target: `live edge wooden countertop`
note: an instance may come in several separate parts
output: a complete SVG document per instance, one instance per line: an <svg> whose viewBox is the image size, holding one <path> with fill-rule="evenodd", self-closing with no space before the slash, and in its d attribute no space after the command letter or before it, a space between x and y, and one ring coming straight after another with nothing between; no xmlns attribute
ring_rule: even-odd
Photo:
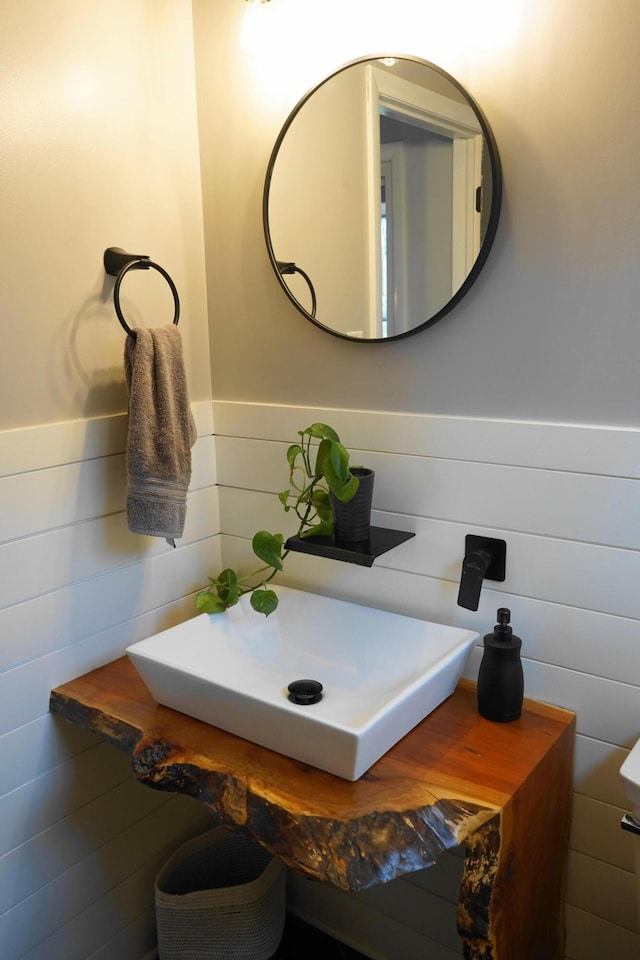
<svg viewBox="0 0 640 960"><path fill-rule="evenodd" d="M557 960L563 957L562 899L571 792L575 715L555 707L526 699L521 720L501 725L484 720L477 713L475 684L462 680L453 695L401 740L358 781L349 782L290 759L155 703L129 659L125 656L51 691L51 711L94 733L130 754L135 777L152 788L191 795L217 814L225 825L260 841L294 869L354 892L431 865L443 850L464 842L466 853L458 910L458 929L469 960Z"/></svg>

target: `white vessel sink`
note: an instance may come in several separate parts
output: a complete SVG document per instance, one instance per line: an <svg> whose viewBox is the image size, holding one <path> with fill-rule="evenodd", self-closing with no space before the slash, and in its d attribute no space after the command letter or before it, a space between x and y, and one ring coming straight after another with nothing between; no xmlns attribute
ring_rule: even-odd
<svg viewBox="0 0 640 960"><path fill-rule="evenodd" d="M624 790L631 804L634 818L640 822L640 741L638 741L626 758L620 769Z"/></svg>
<svg viewBox="0 0 640 960"><path fill-rule="evenodd" d="M453 692L462 672L467 655L478 636L476 632L441 625L279 586L279 606L268 618L251 610L247 594L224 614L203 614L127 648L127 653L156 701L278 752L347 779L356 780L391 747ZM323 685L322 700L309 706L292 703L288 698L288 684L299 679L317 680Z"/></svg>

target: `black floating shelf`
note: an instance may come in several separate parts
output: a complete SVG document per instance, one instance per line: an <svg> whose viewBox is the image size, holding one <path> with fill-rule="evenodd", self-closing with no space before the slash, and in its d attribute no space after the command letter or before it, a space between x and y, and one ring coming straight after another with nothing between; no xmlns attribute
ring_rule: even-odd
<svg viewBox="0 0 640 960"><path fill-rule="evenodd" d="M311 536L302 538L298 536L289 537L284 547L288 550L371 567L377 557L415 536L413 532L393 530L371 526L368 540L355 543L344 544L336 541L331 537Z"/></svg>

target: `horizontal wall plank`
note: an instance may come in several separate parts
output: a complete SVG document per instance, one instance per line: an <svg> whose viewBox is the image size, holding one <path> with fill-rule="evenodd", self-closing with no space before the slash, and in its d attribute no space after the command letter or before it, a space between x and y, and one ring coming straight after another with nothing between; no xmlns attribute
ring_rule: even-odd
<svg viewBox="0 0 640 960"><path fill-rule="evenodd" d="M389 454L357 449L353 451L352 463L364 463L376 471L373 502L375 510L503 529L626 548L640 548L640 527L628 522L637 510L640 486L637 480L543 469ZM277 493L287 486L286 444L217 436L218 483L223 485Z"/></svg>
<svg viewBox="0 0 640 960"><path fill-rule="evenodd" d="M606 958L613 960L636 960L640 954L640 936L622 927L567 904L565 911L567 933L566 954L567 960L602 960Z"/></svg>
<svg viewBox="0 0 640 960"><path fill-rule="evenodd" d="M194 401L190 404L196 427L198 437L212 435L215 429L213 415L213 405L211 400L204 400L202 401Z"/></svg>
<svg viewBox="0 0 640 960"><path fill-rule="evenodd" d="M77 522L120 512L126 503L126 467L124 454L109 456L0 478L0 498L3 505L3 525L0 542L28 536ZM190 489L195 490L215 483L215 446L213 437L199 438L192 452L192 476Z"/></svg>
<svg viewBox="0 0 640 960"><path fill-rule="evenodd" d="M127 624L121 624L103 634L88 638L84 654L88 659L84 668L74 660L63 664L61 671L65 676L52 683L53 675L47 677L46 669L39 670L40 686L31 702L38 715L36 719L21 724L0 738L0 795L8 792L73 758L100 742L97 736L48 713L49 692L52 687L92 668L90 664L98 665L118 656L128 644L144 638L183 621L195 614L194 595L187 595L172 603L157 608ZM57 669L55 660L50 662L53 673Z"/></svg>
<svg viewBox="0 0 640 960"><path fill-rule="evenodd" d="M616 924L634 933L638 932L637 892L634 874L569 849L566 898L568 904Z"/></svg>
<svg viewBox="0 0 640 960"><path fill-rule="evenodd" d="M126 444L127 416L123 414L30 426L0 432L0 449L1 477L79 462L124 452Z"/></svg>
<svg viewBox="0 0 640 960"><path fill-rule="evenodd" d="M129 532L125 513L121 512L96 519L76 523L34 536L13 540L0 546L0 609L56 590L140 560L170 552L171 549L164 539L137 535ZM217 487L209 486L189 494L184 533L178 544L182 546L217 535L220 531ZM0 670L7 666L9 650L0 655Z"/></svg>
<svg viewBox="0 0 640 960"><path fill-rule="evenodd" d="M8 932L3 960L84 960L119 934L128 923L150 908L154 898L153 885L156 874L172 851L184 840L206 828L211 823L197 803L184 797L171 799L139 825L126 831L118 838L33 895L25 905L19 905L0 918L0 933ZM20 928L21 917L33 915L33 921Z"/></svg>
<svg viewBox="0 0 640 960"><path fill-rule="evenodd" d="M128 416L123 413L109 416L22 427L0 432L0 476L6 476L104 457L124 452L126 444ZM213 434L213 415L211 401L192 402L191 407L199 437Z"/></svg>
<svg viewBox="0 0 640 960"><path fill-rule="evenodd" d="M79 521L121 511L125 502L125 467L123 454L104 458L50 468L45 471L35 471L19 475L13 475L0 479L0 496L4 505L2 537L3 542Z"/></svg>
<svg viewBox="0 0 640 960"><path fill-rule="evenodd" d="M153 894L154 877L162 865L163 854L155 857L92 905L23 955L19 960L87 960L89 955L103 957L107 960L123 960L129 956L134 960L141 960L149 949L148 944L156 940L155 908L148 906ZM145 947L139 952L131 952L136 942L133 937L137 931L125 922L134 911L146 905L140 918L147 921L147 930L137 932Z"/></svg>
<svg viewBox="0 0 640 960"><path fill-rule="evenodd" d="M588 737L598 737L610 743L626 747L632 747L640 736L640 713L638 709L640 694L638 687L523 658L526 696L574 711L577 715L576 731ZM480 647L475 647L468 658L464 673L466 677L476 678L482 654Z"/></svg>
<svg viewBox="0 0 640 960"><path fill-rule="evenodd" d="M485 586L515 599L544 600L593 612L614 614L617 621L592 615L583 625L576 623L570 641L587 646L582 655L588 658L591 647L597 645L597 652L603 649L602 638L613 631L621 644L626 636L630 645L623 667L633 669L640 630L640 598L636 585L640 580L640 552L510 532L503 529L485 528L374 511L372 517L373 523L387 528L412 530L416 536L378 558L374 565L450 581L459 586L466 532L505 539L507 543L506 580L498 585L486 580ZM257 530L264 529L289 535L297 529L296 517L284 512L276 495L237 488L220 487L221 528L226 534L251 538ZM551 626L549 650L540 655L543 660L572 627L572 622L560 619ZM522 629L529 635L528 625L538 630L535 604L525 603L520 613L528 618Z"/></svg>
<svg viewBox="0 0 640 960"><path fill-rule="evenodd" d="M132 777L113 787L86 805L0 857L0 914L10 909L117 837L125 830L134 826L167 802L167 797L140 784Z"/></svg>
<svg viewBox="0 0 640 960"><path fill-rule="evenodd" d="M117 838L34 893L28 898L0 916L0 940L3 944L4 960L16 960L55 932L58 928L111 891L129 875L139 869L152 857L159 846L158 839L163 829L169 828L171 817L171 801L167 800L162 806L144 820L125 831Z"/></svg>
<svg viewBox="0 0 640 960"><path fill-rule="evenodd" d="M207 436L198 439L192 449L192 469L189 490L193 491L217 483L217 463L215 447L215 439L211 436Z"/></svg>
<svg viewBox="0 0 640 960"><path fill-rule="evenodd" d="M464 849L462 845L452 850L444 851L433 865L429 868L412 872L401 878L403 882L419 888L455 904L458 900L459 889L462 877L464 858Z"/></svg>
<svg viewBox="0 0 640 960"><path fill-rule="evenodd" d="M157 939L155 905L143 912L114 937L108 940L95 952L90 955L87 960L144 960L157 960Z"/></svg>
<svg viewBox="0 0 640 960"><path fill-rule="evenodd" d="M421 414L308 407L216 400L213 404L216 435L280 441L291 443L298 441L297 431L316 421L328 423L336 429L347 447L371 451L534 467L574 472L605 473L610 476L640 478L640 430L634 428L439 416Z"/></svg>
<svg viewBox="0 0 640 960"><path fill-rule="evenodd" d="M494 527L464 526L457 523L412 518L411 528L417 535L377 561L380 565L430 576L438 576L459 582L467 533L503 539L507 542L506 580L496 588L504 593L526 598L549 601L634 619L633 631L637 640L640 635L640 597L634 585L640 582L640 551L535 535ZM398 529L407 529L407 518L403 515L377 512L376 517L381 526ZM555 631L557 635L563 627L559 626Z"/></svg>
<svg viewBox="0 0 640 960"><path fill-rule="evenodd" d="M118 784L131 779L131 762L127 756L106 743L100 743L75 757L30 780L0 797L0 856L46 830L76 810L89 804L98 797Z"/></svg>
<svg viewBox="0 0 640 960"><path fill-rule="evenodd" d="M3 703L3 712L0 716L0 732L5 733L31 721L47 712L50 692L52 688L122 655L126 646L176 623L177 610L170 605L145 611L146 615L134 616L87 637L68 643L60 648L0 675L0 698ZM193 569L186 571L186 580L192 583L196 575L206 568L206 553L200 552L193 556ZM175 573L172 581L176 590L182 592L184 584L180 573ZM193 595L189 613L194 616L197 612ZM149 600L158 600L153 588ZM158 586L158 580L150 578L154 588ZM154 574L160 575L160 571L155 570Z"/></svg>
<svg viewBox="0 0 640 960"><path fill-rule="evenodd" d="M431 960L457 960L463 955L459 943L452 949L418 932L411 927L369 906L360 894L351 894L324 883L314 883L301 875L290 872L288 886L288 907L292 913L375 960L414 960L418 957L427 957ZM444 907L448 906L445 901L439 901ZM427 901L428 893L421 896Z"/></svg>
<svg viewBox="0 0 640 960"><path fill-rule="evenodd" d="M553 556L553 545L549 542L548 557L544 570L536 565L541 561L538 538L519 536L516 543L511 536L507 540L507 564L509 572L504 584L485 581L477 613L465 611L457 606L461 561L453 559L455 531L440 530L441 539L434 554L451 558L451 566L458 571L453 581L443 576L441 592L449 597L449 617L442 609L439 618L477 629L482 635L492 629L497 608L503 606L510 608L515 632L523 639L523 651L529 658L622 682L640 685L640 658L636 655L640 638L640 621L623 613L636 613L638 605L635 583L639 581L625 575L629 567L638 566L639 554L607 548L596 548L609 555L610 566L604 557L599 557L597 567L604 575L601 583L585 577L594 587L590 605L579 573L589 561L592 548L583 544L570 544L569 557L560 557L569 560L568 569L558 571ZM401 583L403 572L436 578L436 572L410 571L408 558L402 559L404 544L375 562ZM530 595L518 591L514 581L525 584L530 572ZM606 589L612 578L620 588L609 591L620 603L613 602ZM499 533L485 530L485 535ZM442 542L446 537L449 549Z"/></svg>
<svg viewBox="0 0 640 960"><path fill-rule="evenodd" d="M0 690L6 690L8 695L14 682L19 683L19 666L10 665L11 658L21 664L46 656L55 650L68 650L88 636L99 633L194 592L206 583L207 570L219 565L219 537L211 538L174 549L167 547L164 552L138 563L127 565L35 599L0 611L0 633L5 639L1 660L4 672L0 674ZM67 652L63 654L71 664L74 654ZM0 734L7 731L0 717ZM14 718L14 726L27 721ZM12 722L7 716L5 723Z"/></svg>
<svg viewBox="0 0 640 960"><path fill-rule="evenodd" d="M625 809L629 809L628 802L624 793L619 770L628 755L627 749L609 744L601 740L579 735L576 738L574 762L575 778L575 789L582 795Z"/></svg>
<svg viewBox="0 0 640 960"><path fill-rule="evenodd" d="M433 894L424 887L408 883L403 877L393 881L376 886L353 896L358 908L369 908L382 918L386 918L411 930L420 936L434 941L455 953L460 950L460 939L456 929L457 907L457 896L452 900Z"/></svg>
<svg viewBox="0 0 640 960"><path fill-rule="evenodd" d="M257 530L264 529L274 532L281 532L285 537L296 533L299 524L294 511L285 512L276 494L272 492L266 492L227 486L218 486L221 532L231 535L250 539ZM376 512L375 517L386 516Z"/></svg>
<svg viewBox="0 0 640 960"><path fill-rule="evenodd" d="M621 829L621 819L625 809L594 800L577 793L574 794L569 847L579 853L606 862L629 872L634 872L634 855L632 837Z"/></svg>
<svg viewBox="0 0 640 960"><path fill-rule="evenodd" d="M99 742L97 736L74 725L61 721L61 718L48 714L23 725L0 737L0 796L7 794L36 777L52 770L88 749L95 747Z"/></svg>

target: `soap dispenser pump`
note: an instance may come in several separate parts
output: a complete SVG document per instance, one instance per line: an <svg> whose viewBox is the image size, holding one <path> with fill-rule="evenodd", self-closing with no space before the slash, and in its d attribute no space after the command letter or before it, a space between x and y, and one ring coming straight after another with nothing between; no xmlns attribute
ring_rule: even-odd
<svg viewBox="0 0 640 960"><path fill-rule="evenodd" d="M477 688L478 708L480 715L489 720L496 722L509 722L518 719L521 715L524 691L524 680L520 652L522 644L521 639L513 634L509 621L511 617L510 610L506 608L499 608L497 612L497 622L492 633L484 636L484 651L479 671Z"/></svg>

